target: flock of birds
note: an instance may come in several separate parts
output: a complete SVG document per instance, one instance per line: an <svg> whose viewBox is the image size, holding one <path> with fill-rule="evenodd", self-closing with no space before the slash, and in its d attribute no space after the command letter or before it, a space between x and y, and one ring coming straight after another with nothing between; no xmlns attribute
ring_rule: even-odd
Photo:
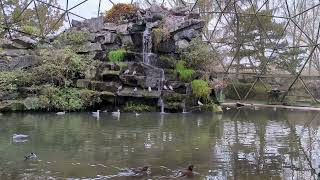
<svg viewBox="0 0 320 180"><path fill-rule="evenodd" d="M173 91L175 89L170 85L166 86L165 84L163 87L164 90L169 90ZM129 74L130 72L130 70L128 69L126 70L125 70L123 74ZM117 89L117 91L121 91L123 88L123 86L119 86ZM136 86L133 90L133 92L137 92L138 90L138 89ZM132 75L136 75L138 73L134 70L132 73ZM152 88L150 87L148 87L148 92L152 92Z"/></svg>

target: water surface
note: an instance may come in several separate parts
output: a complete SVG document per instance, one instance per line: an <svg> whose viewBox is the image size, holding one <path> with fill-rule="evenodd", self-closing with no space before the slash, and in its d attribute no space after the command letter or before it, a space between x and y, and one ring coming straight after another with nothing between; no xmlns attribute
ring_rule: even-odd
<svg viewBox="0 0 320 180"><path fill-rule="evenodd" d="M70 113L63 116L58 116L53 113L13 114L4 114L0 116L0 180L13 179L172 179L178 170L186 168L190 164L194 164L195 171L201 174L193 179L217 179L221 180L234 179L242 180L253 179L314 179L319 171L320 159L319 113L311 112L283 110L247 110L229 110L222 114L204 113L171 114L149 113L143 113L137 117L133 114L121 114L120 118L112 117L110 113L102 113L98 121L88 113ZM145 165L151 166L149 175L135 177L125 169ZM15 132L30 135L27 142L14 142L11 137ZM37 161L24 161L23 156L34 151L39 157Z"/></svg>

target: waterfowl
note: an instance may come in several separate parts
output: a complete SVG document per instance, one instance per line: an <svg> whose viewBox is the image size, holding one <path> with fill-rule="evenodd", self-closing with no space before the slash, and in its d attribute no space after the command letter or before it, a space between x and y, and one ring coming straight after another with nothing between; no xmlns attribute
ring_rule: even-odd
<svg viewBox="0 0 320 180"><path fill-rule="evenodd" d="M122 88L122 86L119 86L117 89L119 92Z"/></svg>
<svg viewBox="0 0 320 180"><path fill-rule="evenodd" d="M142 167L132 168L131 167L131 171L136 174L146 173L148 171L149 167L147 166Z"/></svg>
<svg viewBox="0 0 320 180"><path fill-rule="evenodd" d="M174 90L172 86L170 85L169 84L169 89L173 91Z"/></svg>
<svg viewBox="0 0 320 180"><path fill-rule="evenodd" d="M132 75L135 75L136 73L136 71L133 71Z"/></svg>
<svg viewBox="0 0 320 180"><path fill-rule="evenodd" d="M197 102L199 106L203 106L203 104L199 99Z"/></svg>
<svg viewBox="0 0 320 180"><path fill-rule="evenodd" d="M136 112L135 115L137 116L141 115L140 114Z"/></svg>
<svg viewBox="0 0 320 180"><path fill-rule="evenodd" d="M31 152L29 155L25 156L25 160L33 160L37 158L37 155L35 153Z"/></svg>
<svg viewBox="0 0 320 180"><path fill-rule="evenodd" d="M133 91L136 92L137 90L136 86Z"/></svg>
<svg viewBox="0 0 320 180"><path fill-rule="evenodd" d="M168 90L168 87L165 85L162 87L166 90Z"/></svg>
<svg viewBox="0 0 320 180"><path fill-rule="evenodd" d="M120 116L120 111L119 108L116 112L112 112L113 117L114 116L118 116L116 117Z"/></svg>
<svg viewBox="0 0 320 180"><path fill-rule="evenodd" d="M19 134L13 134L12 138L15 139L24 139L29 137L29 135Z"/></svg>
<svg viewBox="0 0 320 180"><path fill-rule="evenodd" d="M185 177L190 178L194 176L193 170L194 166L193 165L189 165L188 168L179 172L179 177Z"/></svg>
<svg viewBox="0 0 320 180"><path fill-rule="evenodd" d="M63 112L57 112L56 115L65 115L65 114L64 110Z"/></svg>
<svg viewBox="0 0 320 180"><path fill-rule="evenodd" d="M124 74L127 74L131 71L128 69L124 71Z"/></svg>
<svg viewBox="0 0 320 180"><path fill-rule="evenodd" d="M95 111L97 112L92 112L92 115L98 119L99 119L100 115L100 110Z"/></svg>
<svg viewBox="0 0 320 180"><path fill-rule="evenodd" d="M226 107L226 110L230 110L232 108Z"/></svg>
<svg viewBox="0 0 320 180"><path fill-rule="evenodd" d="M152 91L151 87L148 87L148 91L151 92Z"/></svg>
<svg viewBox="0 0 320 180"><path fill-rule="evenodd" d="M239 107L237 108L242 107L245 105L243 103L237 102L236 103L236 107Z"/></svg>

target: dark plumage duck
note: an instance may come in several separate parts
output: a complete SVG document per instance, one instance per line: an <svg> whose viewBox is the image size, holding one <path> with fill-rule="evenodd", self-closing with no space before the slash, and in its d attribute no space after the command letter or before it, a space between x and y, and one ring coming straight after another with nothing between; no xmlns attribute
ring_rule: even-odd
<svg viewBox="0 0 320 180"><path fill-rule="evenodd" d="M31 152L29 155L25 156L25 160L33 160L37 158L37 155L35 153Z"/></svg>
<svg viewBox="0 0 320 180"><path fill-rule="evenodd" d="M143 167L131 168L132 172L136 174L140 174L147 173L147 172L149 168L148 166L145 166Z"/></svg>
<svg viewBox="0 0 320 180"><path fill-rule="evenodd" d="M190 178L194 176L194 174L193 170L194 166L193 165L189 165L188 168L179 172L179 177L185 177Z"/></svg>

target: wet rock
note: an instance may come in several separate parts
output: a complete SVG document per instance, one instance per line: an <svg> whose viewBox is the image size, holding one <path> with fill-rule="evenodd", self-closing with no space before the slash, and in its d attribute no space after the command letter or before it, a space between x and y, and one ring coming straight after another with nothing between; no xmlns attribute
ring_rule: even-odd
<svg viewBox="0 0 320 180"><path fill-rule="evenodd" d="M188 41L188 42L195 38L200 36L200 32L198 30L192 29L186 29L188 30L184 30L176 33L174 36L175 41L184 40Z"/></svg>
<svg viewBox="0 0 320 180"><path fill-rule="evenodd" d="M111 82L97 81L85 79L78 79L77 82L76 86L80 88L85 88L96 91L103 91L116 92L119 85L118 83Z"/></svg>
<svg viewBox="0 0 320 180"><path fill-rule="evenodd" d="M134 91L134 88L130 88L126 87L127 88L124 88L116 94L118 94L118 96L129 97L135 97L152 98L159 98L161 94L161 91L152 91L150 92L146 89L137 89L137 91Z"/></svg>
<svg viewBox="0 0 320 180"><path fill-rule="evenodd" d="M29 51L28 50L20 49L4 49L0 51L0 57L3 56L1 57L6 56L15 57L19 56L28 55L29 53Z"/></svg>
<svg viewBox="0 0 320 180"><path fill-rule="evenodd" d="M27 49L31 49L35 48L35 47L37 43L37 41L27 36L18 36L20 37L16 37L12 39L12 41L26 48Z"/></svg>
<svg viewBox="0 0 320 180"><path fill-rule="evenodd" d="M88 42L82 45L78 48L77 48L76 52L79 53L87 53L96 51L100 51L102 50L101 46L102 45L98 43L94 43Z"/></svg>
<svg viewBox="0 0 320 180"><path fill-rule="evenodd" d="M8 57L0 58L0 71L9 71L26 68L34 66L38 64L39 64L40 60L41 59L37 56L31 55L24 55L26 56L22 56L11 58L13 57Z"/></svg>
<svg viewBox="0 0 320 180"><path fill-rule="evenodd" d="M112 33L108 31L102 31L104 32L97 33L95 38L95 42L99 42L101 44L111 44L115 42L116 38L116 34Z"/></svg>
<svg viewBox="0 0 320 180"><path fill-rule="evenodd" d="M2 101L0 104L0 112L11 111L22 111L26 110L26 108L23 102L21 101L16 100L12 100L10 101Z"/></svg>
<svg viewBox="0 0 320 180"><path fill-rule="evenodd" d="M73 25L71 26L79 29L83 29L87 30L91 32L97 32L104 28L104 21L103 16L100 16L96 18L87 19L81 22L74 20L72 20L71 24Z"/></svg>

